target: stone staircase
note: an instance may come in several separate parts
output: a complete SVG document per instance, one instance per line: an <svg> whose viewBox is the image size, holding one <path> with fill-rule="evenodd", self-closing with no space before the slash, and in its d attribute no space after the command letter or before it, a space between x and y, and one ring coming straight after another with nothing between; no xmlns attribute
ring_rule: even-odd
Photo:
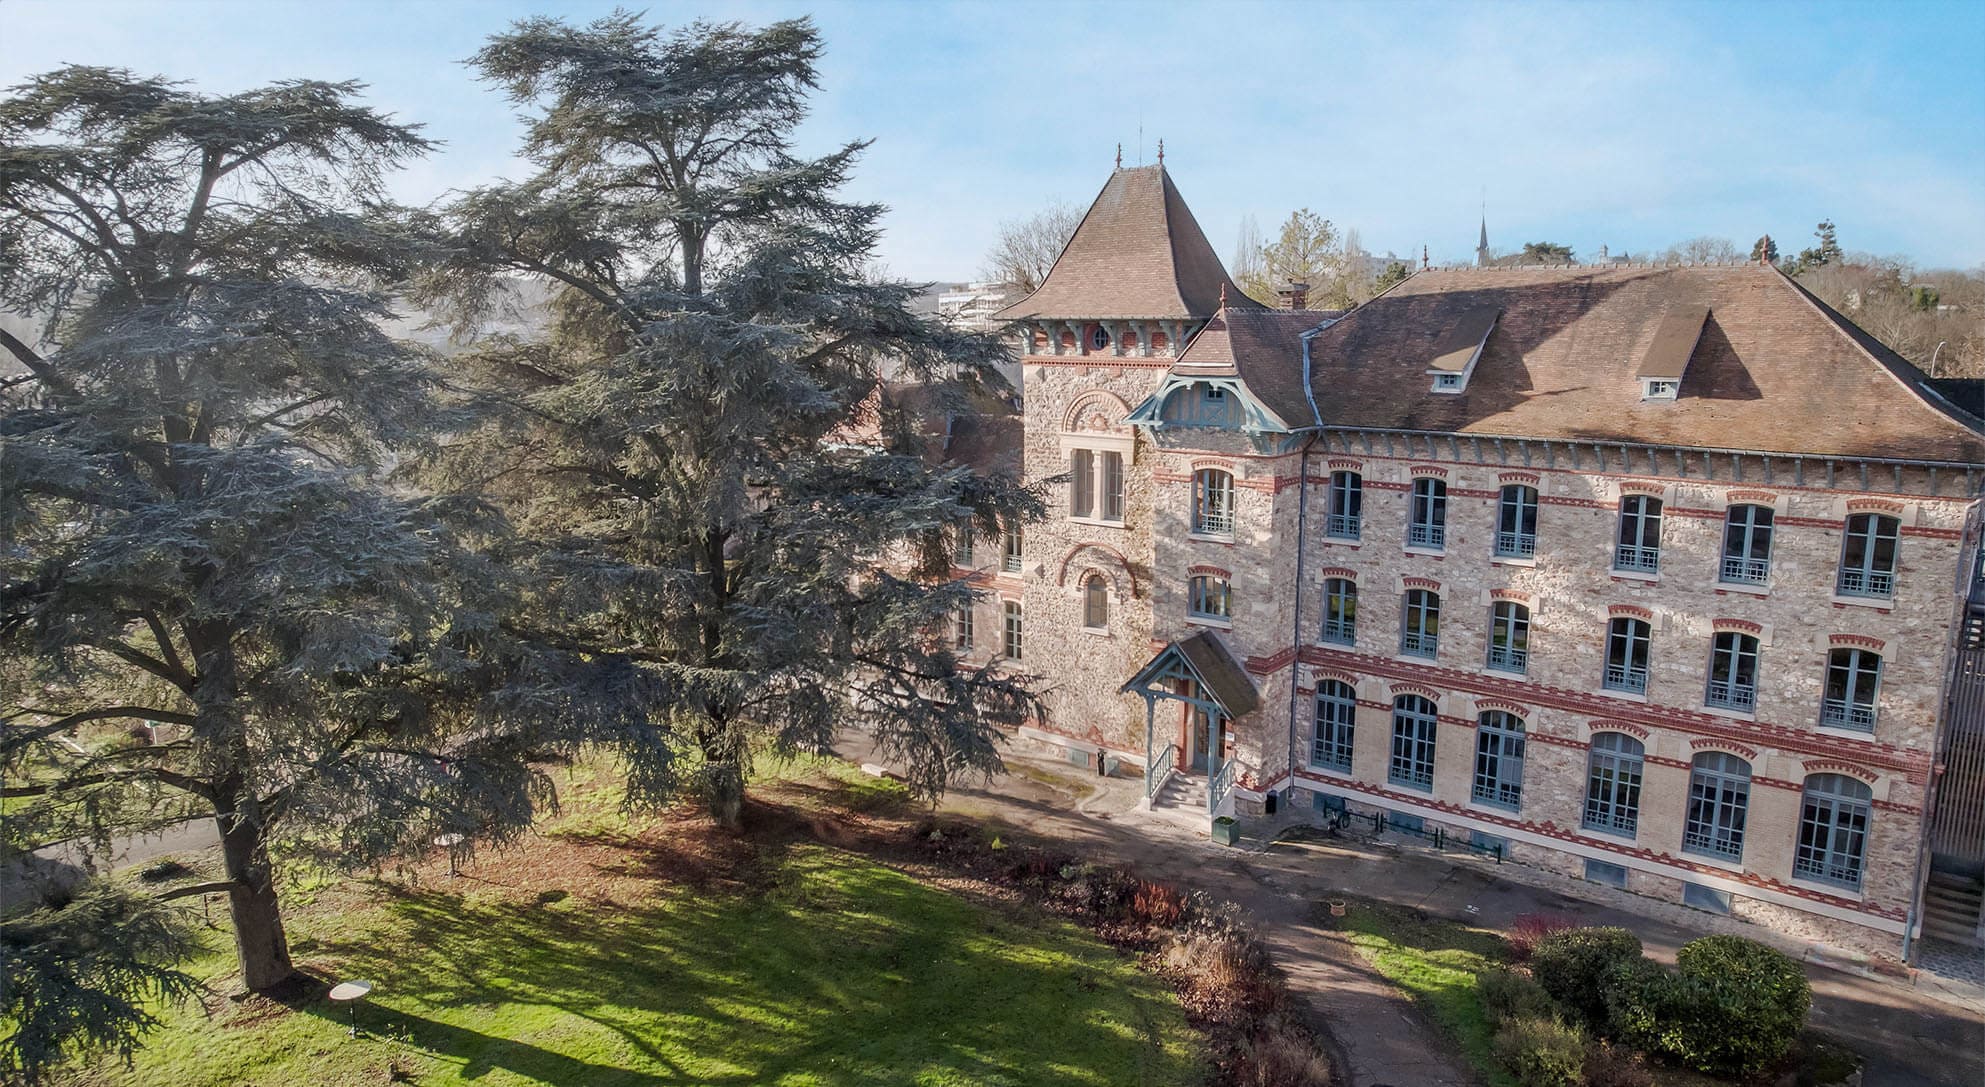
<svg viewBox="0 0 1985 1087"><path fill-rule="evenodd" d="M1151 808L1155 811L1165 810L1182 812L1204 817L1207 811L1207 780L1204 776L1173 773L1152 799Z"/></svg>
<svg viewBox="0 0 1985 1087"><path fill-rule="evenodd" d="M1970 947L1984 946L1977 932L1982 909L1985 910L1985 879L1932 869L1926 890L1923 923L1923 937Z"/></svg>

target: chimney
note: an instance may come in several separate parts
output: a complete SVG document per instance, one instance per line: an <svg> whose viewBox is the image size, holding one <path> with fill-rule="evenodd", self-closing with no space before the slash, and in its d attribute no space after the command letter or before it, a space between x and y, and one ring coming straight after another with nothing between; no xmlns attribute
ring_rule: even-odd
<svg viewBox="0 0 1985 1087"><path fill-rule="evenodd" d="M1310 284L1300 281L1291 281L1276 291L1283 310L1303 310L1307 308L1307 294Z"/></svg>

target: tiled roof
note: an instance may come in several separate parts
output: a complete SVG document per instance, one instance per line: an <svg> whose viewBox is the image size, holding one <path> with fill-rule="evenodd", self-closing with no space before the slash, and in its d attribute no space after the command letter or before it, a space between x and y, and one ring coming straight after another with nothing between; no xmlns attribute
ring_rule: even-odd
<svg viewBox="0 0 1985 1087"><path fill-rule="evenodd" d="M1985 462L1982 425L1931 393L1921 373L1768 265L1563 266L1423 271L1343 317L1311 341L1312 388L1325 425L1547 438L1597 440L1824 455ZM1277 324L1277 335L1223 347L1256 393L1281 412L1290 403L1288 374L1303 365L1297 333ZM1463 317L1487 307L1501 311L1464 393L1432 393L1426 373L1444 333ZM1638 370L1658 340L1675 334L1673 316L1693 307L1707 307L1675 401L1642 402ZM1180 364L1195 361L1197 340Z"/></svg>
<svg viewBox="0 0 1985 1087"><path fill-rule="evenodd" d="M1335 312L1270 309L1236 309L1230 305L1209 320L1171 369L1180 376L1239 376L1252 393L1294 430L1313 425L1316 421L1303 391L1301 379L1301 335L1336 316Z"/></svg>
<svg viewBox="0 0 1985 1087"><path fill-rule="evenodd" d="M1207 317L1217 310L1223 286L1234 308L1258 306L1235 287L1162 165L1115 169L1040 287L1028 297L1000 312L998 319L1183 319Z"/></svg>

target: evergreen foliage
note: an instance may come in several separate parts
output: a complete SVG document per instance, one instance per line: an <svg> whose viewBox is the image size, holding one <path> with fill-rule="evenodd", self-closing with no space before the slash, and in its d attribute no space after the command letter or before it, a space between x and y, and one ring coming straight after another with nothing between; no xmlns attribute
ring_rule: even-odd
<svg viewBox="0 0 1985 1087"><path fill-rule="evenodd" d="M1630 930L1614 927L1592 927L1567 930L1551 935L1538 943L1530 962L1533 977L1540 986L1567 1011L1593 1027L1602 1027L1607 1022L1606 994L1611 976L1621 964L1641 958L1642 944Z"/></svg>

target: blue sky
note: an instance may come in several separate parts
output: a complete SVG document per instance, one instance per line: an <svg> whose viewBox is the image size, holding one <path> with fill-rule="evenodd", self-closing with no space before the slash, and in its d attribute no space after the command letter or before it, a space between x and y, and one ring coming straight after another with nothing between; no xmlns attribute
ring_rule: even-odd
<svg viewBox="0 0 1985 1087"><path fill-rule="evenodd" d="M874 138L852 195L890 205L882 259L895 274L922 279L971 277L1000 223L1058 199L1085 206L1105 179L1120 140L1128 163L1151 158L1163 137L1172 174L1224 259L1245 214L1267 230L1300 205L1359 230L1367 249L1467 259L1485 198L1492 244L1508 249L1539 238L1570 244L1581 254L1655 249L1703 233L1748 243L1768 231L1790 252L1808 244L1814 222L1831 216L1847 249L1912 256L1923 267L1985 263L1985 3L1836 4L1200 3L791 3L649 3L651 19L816 17L829 49L803 146L817 151L845 139ZM396 181L400 196L417 202L515 170L511 111L458 64L488 34L529 13L592 19L610 3L289 0L0 0L0 85L65 62L119 65L189 79L218 92L289 76L363 79L375 105L425 125L447 148Z"/></svg>

